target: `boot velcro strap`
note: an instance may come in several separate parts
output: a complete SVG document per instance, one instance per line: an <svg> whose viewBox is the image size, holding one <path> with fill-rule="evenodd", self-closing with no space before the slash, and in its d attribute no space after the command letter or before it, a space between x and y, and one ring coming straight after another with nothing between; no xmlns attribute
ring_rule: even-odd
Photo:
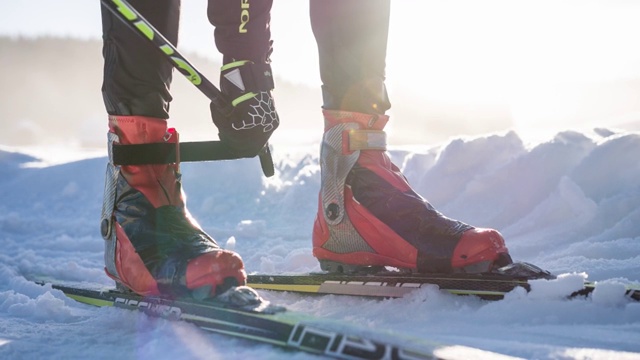
<svg viewBox="0 0 640 360"><path fill-rule="evenodd" d="M348 133L348 144L347 148L349 151L368 150L375 150L386 151L387 148L386 135L385 131L375 130L350 130Z"/></svg>
<svg viewBox="0 0 640 360"><path fill-rule="evenodd" d="M112 147L112 161L114 165L137 165L170 164L180 162L194 162L207 161L230 160L239 159L239 157L229 150L228 146L219 141L206 141L202 142L160 143L124 145L113 142ZM267 144L258 154L263 172L265 176L269 177L274 175L274 167L269 146Z"/></svg>
<svg viewBox="0 0 640 360"><path fill-rule="evenodd" d="M177 144L173 143L156 143L125 145L114 143L112 148L113 160L114 165L138 165L169 164L179 162L194 162L205 161L228 160L238 159L239 158L229 151L227 146L218 141L206 141L204 142L186 142Z"/></svg>

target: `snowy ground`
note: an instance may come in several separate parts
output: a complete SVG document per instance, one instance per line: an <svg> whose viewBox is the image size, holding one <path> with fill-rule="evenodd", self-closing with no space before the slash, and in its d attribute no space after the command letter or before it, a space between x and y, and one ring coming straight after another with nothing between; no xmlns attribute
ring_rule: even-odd
<svg viewBox="0 0 640 360"><path fill-rule="evenodd" d="M391 155L417 189L445 214L479 226L489 226L502 230L513 256L566 276L555 282L540 282L529 295L515 290L504 301L494 302L452 296L427 287L406 298L380 301L336 296L307 297L283 293L262 293L265 297L294 309L328 318L341 319L372 328L391 330L441 342L466 345L528 359L640 359L640 304L627 301L621 294L622 283L640 283L640 134L598 130L589 133L565 132L534 147L526 147L516 133L454 140L442 147L408 151L393 151ZM7 359L114 359L304 359L310 356L203 332L189 324L150 318L135 312L110 308L94 308L73 302L57 291L51 291L28 282L25 278L45 275L63 280L108 285L111 281L103 274L103 243L98 230L106 158L98 158L44 167L31 166L38 160L20 153L0 150L0 358ZM265 181L256 160L182 165L190 211L223 246L232 247L242 255L250 272L290 273L320 270L311 254L310 235L319 183L316 149L276 149L277 176ZM583 275L600 282L595 294L588 299L566 300L561 299Z"/></svg>

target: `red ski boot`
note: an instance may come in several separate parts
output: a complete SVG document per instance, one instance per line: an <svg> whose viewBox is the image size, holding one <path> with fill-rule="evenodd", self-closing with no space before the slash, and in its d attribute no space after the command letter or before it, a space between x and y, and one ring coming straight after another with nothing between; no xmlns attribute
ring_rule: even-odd
<svg viewBox="0 0 640 360"><path fill-rule="evenodd" d="M178 163L157 165L125 166L113 166L111 151L113 142L127 145L165 142L178 144L178 133L173 129L167 129L166 120L139 116L109 116L109 140L110 160L107 170L101 229L105 242L105 270L117 283L141 295L160 295L176 297L191 296L201 299L216 296L233 286L246 285L246 276L242 259L235 253L224 250L194 222L187 211L182 193Z"/></svg>
<svg viewBox="0 0 640 360"><path fill-rule="evenodd" d="M321 152L321 189L319 199L319 208L313 231L313 254L319 260L323 270L338 272L376 271L388 266L426 273L487 272L512 262L502 237L496 230L475 228L462 222L445 217L411 188L406 179L386 154L386 136L383 130L389 116L357 113L342 111L325 111L325 130Z"/></svg>

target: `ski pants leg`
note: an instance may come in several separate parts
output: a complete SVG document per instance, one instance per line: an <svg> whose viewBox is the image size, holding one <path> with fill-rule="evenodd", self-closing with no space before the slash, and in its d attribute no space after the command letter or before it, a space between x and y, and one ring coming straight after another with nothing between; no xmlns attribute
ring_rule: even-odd
<svg viewBox="0 0 640 360"><path fill-rule="evenodd" d="M343 110L371 114L382 114L391 107L384 84L385 76L385 66L390 7L390 0L310 0L311 24L318 48L323 98L323 108L327 110Z"/></svg>
<svg viewBox="0 0 640 360"><path fill-rule="evenodd" d="M138 115L165 119L169 118L169 106L171 99L170 86L172 78L172 65L157 49L127 27L108 10L103 7L102 12L104 69L102 91L106 109L109 115ZM215 42L219 51L224 55L225 59L258 60L266 60L271 50L269 21L272 0L262 0L249 3L247 0L209 0L207 15L210 21L215 27ZM177 47L181 0L129 0L130 4L173 44Z"/></svg>
<svg viewBox="0 0 640 360"><path fill-rule="evenodd" d="M136 34L106 9L102 6L103 44L104 70L102 92L107 113L111 115L138 115L165 119L169 117L169 104L172 99L170 92L170 85L172 77L172 65L163 57L159 55L155 47L147 44L147 40ZM177 43L179 22L180 0L131 0L128 2L174 45Z"/></svg>
<svg viewBox="0 0 640 360"><path fill-rule="evenodd" d="M319 50L323 97L323 108L371 113L384 113L390 106L384 83L390 0L311 0L310 7L312 26ZM104 8L102 17L103 31L104 80L102 90L107 113L114 115L141 115L168 119L169 104L172 98L169 90L172 76L171 64L143 39L135 34ZM218 49L225 57L225 62L235 59L262 60L268 58L271 47L269 25L272 1L253 2L222 0L209 0L208 18L215 27L215 39ZM171 42L177 44L179 20L180 0L130 0L131 4Z"/></svg>

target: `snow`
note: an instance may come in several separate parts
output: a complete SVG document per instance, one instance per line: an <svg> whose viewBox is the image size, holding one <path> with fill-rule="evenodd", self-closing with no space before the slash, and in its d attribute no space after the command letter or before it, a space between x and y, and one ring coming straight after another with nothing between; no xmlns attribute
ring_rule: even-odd
<svg viewBox="0 0 640 360"><path fill-rule="evenodd" d="M390 151L392 156L417 190L448 216L479 226L498 228L503 233L514 259L531 262L560 275L555 281L533 281L530 294L518 288L496 303L472 297L456 297L431 286L417 290L402 299L375 300L338 296L312 297L286 293L261 292L270 300L319 317L340 320L370 329L381 329L453 345L468 346L528 359L640 359L640 305L624 297L625 285L640 283L640 134L598 128L592 132L565 131L540 144L525 144L516 132L455 139L444 145ZM107 287L112 284L103 271L103 241L98 232L106 158L100 157L52 165L25 152L0 151L0 359L66 359L81 358L112 359L230 359L307 359L313 356L207 333L190 324L151 318L135 312L111 308L95 308L74 302L58 291L32 283L27 278L42 277ZM311 253L310 235L320 183L316 148L276 148L276 177L265 180L256 159L214 163L182 164L183 179L190 211L200 223L224 247L240 252L250 273L296 273L320 270ZM587 298L565 300L566 295L579 288L584 278L596 282L596 290Z"/></svg>

